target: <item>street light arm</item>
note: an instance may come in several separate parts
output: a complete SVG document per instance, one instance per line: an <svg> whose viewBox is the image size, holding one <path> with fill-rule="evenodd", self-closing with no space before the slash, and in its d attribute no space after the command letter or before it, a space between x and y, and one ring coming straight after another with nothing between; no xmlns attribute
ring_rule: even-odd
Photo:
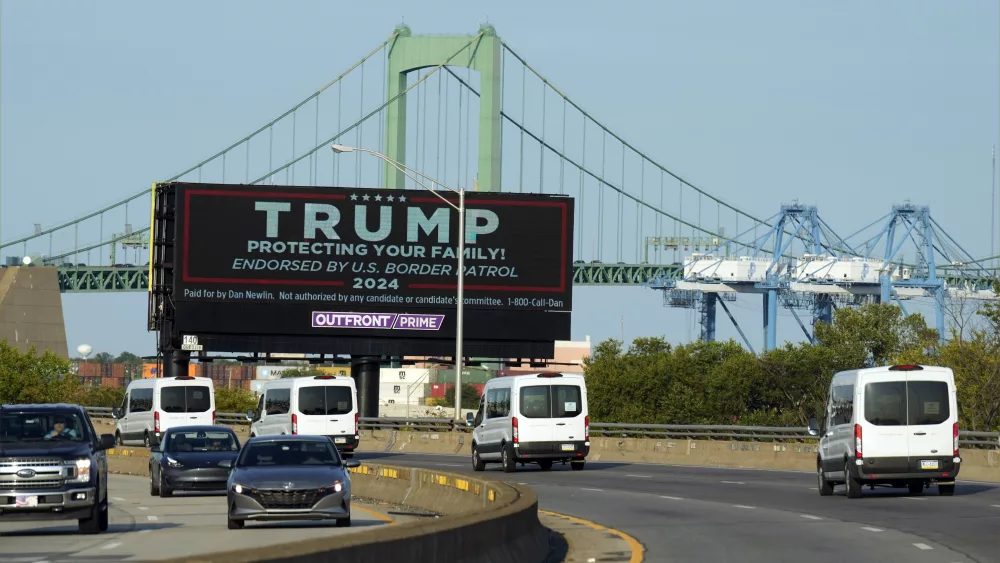
<svg viewBox="0 0 1000 563"><path fill-rule="evenodd" d="M460 206L449 201L436 190L430 188L412 175L405 169L397 164L396 162L391 159L384 160L387 162L417 184L438 198L446 204L457 211L460 211ZM376 156L382 156L377 153L372 153Z"/></svg>
<svg viewBox="0 0 1000 563"><path fill-rule="evenodd" d="M404 174L408 171L413 173L436 185L440 186L458 195L459 190L446 185L435 179L386 155L371 149L341 145L335 145L331 148L337 153L348 152L362 152L370 154L379 158L390 164ZM429 189L425 185L424 189Z"/></svg>

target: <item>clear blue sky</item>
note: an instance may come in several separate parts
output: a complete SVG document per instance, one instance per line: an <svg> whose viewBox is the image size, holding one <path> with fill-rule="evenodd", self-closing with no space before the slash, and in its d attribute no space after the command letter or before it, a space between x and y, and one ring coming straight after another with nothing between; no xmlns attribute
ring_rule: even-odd
<svg viewBox="0 0 1000 563"><path fill-rule="evenodd" d="M251 131L335 77L387 37L401 20L418 33L472 33L487 19L512 46L573 99L629 141L696 184L758 216L768 217L793 198L818 205L827 222L844 235L889 211L891 204L907 199L930 206L938 222L978 257L990 253L991 149L998 137L998 1L940 2L913 0L822 3L778 0L694 2L578 2L566 11L553 2L402 2L359 3L230 1L161 3L70 1L35 2L3 0L0 35L2 115L1 232L4 239L31 232L33 222L51 225L142 189L191 165ZM651 290L580 288L575 291L574 337L619 337L622 316L626 338L659 334L677 342L697 337L693 313L661 307L661 295ZM63 296L70 348L86 341L98 351L152 353L155 339L145 331L146 295L140 294ZM759 349L760 304L745 298L735 309ZM782 312L778 340L802 337L792 317ZM737 335L720 316L719 338ZM148 205L134 208L139 225Z"/></svg>

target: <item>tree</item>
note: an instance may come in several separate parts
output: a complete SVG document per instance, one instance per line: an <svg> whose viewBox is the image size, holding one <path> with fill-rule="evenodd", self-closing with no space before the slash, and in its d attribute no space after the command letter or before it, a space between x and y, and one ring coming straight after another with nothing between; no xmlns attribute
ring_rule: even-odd
<svg viewBox="0 0 1000 563"><path fill-rule="evenodd" d="M901 308L896 305L881 303L865 304L858 309L850 308L839 309L835 312L832 324L817 323L815 330L817 341L834 352L836 364L848 368L869 367L888 364L903 353L914 350L931 350L937 346L937 330L928 328L922 315L916 314L904 316Z"/></svg>
<svg viewBox="0 0 1000 563"><path fill-rule="evenodd" d="M105 352L100 352L94 356L93 361L97 363L106 364L115 362L115 358L112 354Z"/></svg>
<svg viewBox="0 0 1000 563"><path fill-rule="evenodd" d="M473 410L478 409L481 399L481 395L477 388L468 383L462 383L462 409L469 409ZM455 389L453 384L446 391L442 406L454 408L455 402Z"/></svg>
<svg viewBox="0 0 1000 563"><path fill-rule="evenodd" d="M18 351L5 340L0 342L0 403L41 403L69 401L73 403L82 391L79 378L71 373L71 363L48 351L38 356L34 346L25 352Z"/></svg>
<svg viewBox="0 0 1000 563"><path fill-rule="evenodd" d="M281 378L308 377L311 377L324 374L323 372L312 365L299 368L293 368L286 370L280 371Z"/></svg>
<svg viewBox="0 0 1000 563"><path fill-rule="evenodd" d="M132 353L127 351L123 351L114 361L117 363L121 363L133 365L138 364L143 364L144 362L140 357Z"/></svg>

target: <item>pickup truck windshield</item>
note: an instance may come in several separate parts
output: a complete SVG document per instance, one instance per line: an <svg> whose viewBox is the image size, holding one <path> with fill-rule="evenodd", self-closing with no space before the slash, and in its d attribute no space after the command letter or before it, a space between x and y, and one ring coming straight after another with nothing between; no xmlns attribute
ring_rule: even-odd
<svg viewBox="0 0 1000 563"><path fill-rule="evenodd" d="M4 409L0 415L0 443L33 442L82 442L88 439L84 423L76 413L68 412L47 412L13 411Z"/></svg>

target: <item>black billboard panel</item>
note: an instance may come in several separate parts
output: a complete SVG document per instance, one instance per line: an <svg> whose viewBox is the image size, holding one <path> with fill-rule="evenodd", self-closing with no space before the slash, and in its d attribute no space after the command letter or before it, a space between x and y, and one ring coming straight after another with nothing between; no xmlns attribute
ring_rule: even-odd
<svg viewBox="0 0 1000 563"><path fill-rule="evenodd" d="M385 343L374 344L369 340L389 338L412 342L424 351L400 354L440 354L454 348L458 214L453 208L429 191L171 183L160 186L172 192L175 240L172 301L176 311L176 330L228 342L257 340L264 335L332 338L330 348L385 348ZM489 342L490 350L505 341L513 352L520 342L537 351L538 345L568 338L571 307L573 199L561 196L468 192L466 196L465 263L465 341L475 350L477 341ZM446 200L457 205L458 194L442 193ZM362 353L330 349L331 353Z"/></svg>

